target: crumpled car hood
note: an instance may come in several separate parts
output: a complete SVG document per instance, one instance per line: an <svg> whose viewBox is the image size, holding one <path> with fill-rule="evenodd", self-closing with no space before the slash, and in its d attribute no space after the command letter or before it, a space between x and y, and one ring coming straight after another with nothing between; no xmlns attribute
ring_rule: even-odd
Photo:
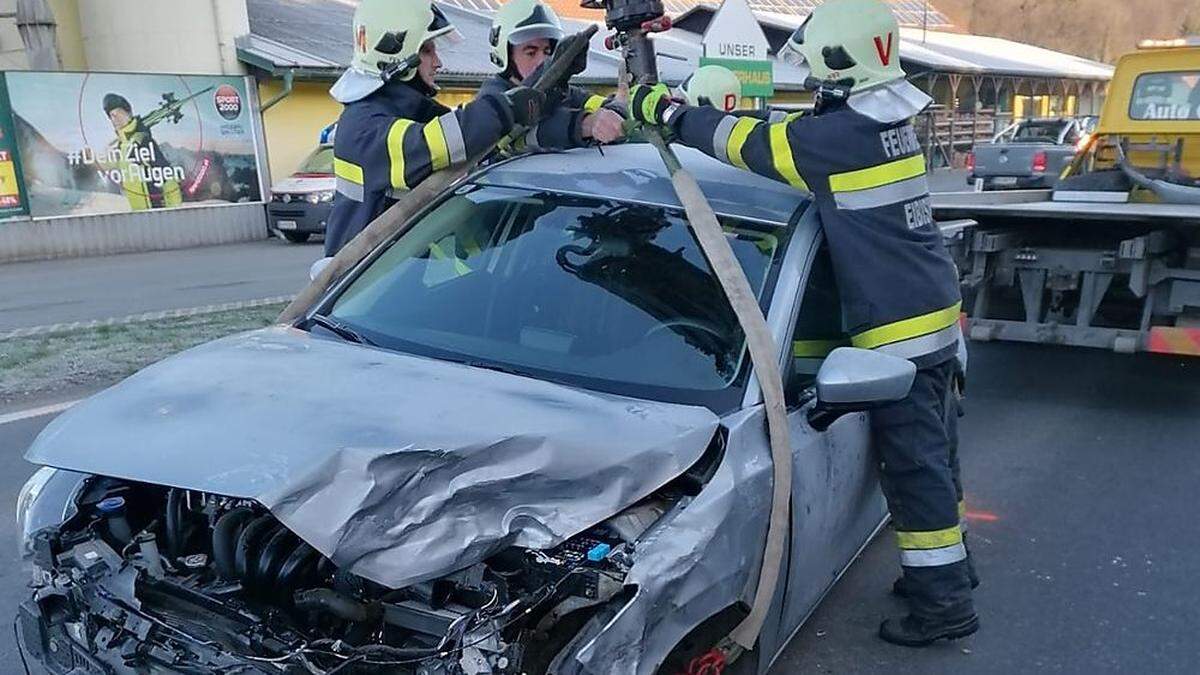
<svg viewBox="0 0 1200 675"><path fill-rule="evenodd" d="M719 421L708 409L652 402L581 390L537 380L317 338L293 328L273 327L208 343L156 364L61 415L35 441L25 457L31 462L72 470L258 500L283 523L339 565L389 587L400 587L470 565L508 546L549 548L639 501L699 460Z"/></svg>

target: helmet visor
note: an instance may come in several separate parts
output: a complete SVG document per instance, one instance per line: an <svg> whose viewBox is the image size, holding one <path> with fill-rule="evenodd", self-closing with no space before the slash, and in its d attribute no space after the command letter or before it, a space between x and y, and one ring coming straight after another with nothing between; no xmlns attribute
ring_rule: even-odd
<svg viewBox="0 0 1200 675"><path fill-rule="evenodd" d="M563 37L563 31L558 27L551 24L541 24L517 28L510 33L508 39L509 44L516 47L534 40L545 39L555 42L561 41Z"/></svg>
<svg viewBox="0 0 1200 675"><path fill-rule="evenodd" d="M433 13L433 18L426 32L426 41L435 39L439 40L438 44L446 43L453 44L461 42L463 38L456 28L448 19L442 10L435 4L430 3Z"/></svg>
<svg viewBox="0 0 1200 675"><path fill-rule="evenodd" d="M804 67L806 63L806 59L801 50L801 46L804 44L806 30L811 20L811 14L792 34L784 45L780 48L779 53L780 58L786 63L799 68Z"/></svg>

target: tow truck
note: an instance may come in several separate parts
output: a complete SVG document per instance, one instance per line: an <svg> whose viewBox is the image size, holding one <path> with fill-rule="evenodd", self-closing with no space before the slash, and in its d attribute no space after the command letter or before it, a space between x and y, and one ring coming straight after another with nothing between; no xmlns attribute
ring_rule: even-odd
<svg viewBox="0 0 1200 675"><path fill-rule="evenodd" d="M934 196L934 213L943 224L962 274L965 303L964 328L973 341L997 340L1107 349L1123 353L1200 354L1200 36L1175 40L1145 41L1118 61L1096 132L1069 163L1055 189L981 193L945 193Z"/></svg>

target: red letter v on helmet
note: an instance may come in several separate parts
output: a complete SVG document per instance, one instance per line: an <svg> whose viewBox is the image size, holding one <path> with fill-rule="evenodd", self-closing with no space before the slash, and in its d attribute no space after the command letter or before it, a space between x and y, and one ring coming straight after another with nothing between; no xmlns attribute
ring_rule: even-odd
<svg viewBox="0 0 1200 675"><path fill-rule="evenodd" d="M874 37L874 43L878 53L882 65L886 67L890 64L893 44L893 34L888 32L887 37L886 49L881 35Z"/></svg>

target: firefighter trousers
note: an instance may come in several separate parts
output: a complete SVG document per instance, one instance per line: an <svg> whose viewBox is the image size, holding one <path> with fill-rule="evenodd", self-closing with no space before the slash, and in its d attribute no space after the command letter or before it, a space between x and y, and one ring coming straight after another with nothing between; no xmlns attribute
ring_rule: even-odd
<svg viewBox="0 0 1200 675"><path fill-rule="evenodd" d="M960 504L961 490L957 475L957 404L952 387L957 365L952 360L935 366L919 369L908 397L871 411L871 424L874 446L879 464L881 484L891 512L912 613L919 618L936 621L953 621L972 615L974 611L971 595L969 562L960 524Z"/></svg>

